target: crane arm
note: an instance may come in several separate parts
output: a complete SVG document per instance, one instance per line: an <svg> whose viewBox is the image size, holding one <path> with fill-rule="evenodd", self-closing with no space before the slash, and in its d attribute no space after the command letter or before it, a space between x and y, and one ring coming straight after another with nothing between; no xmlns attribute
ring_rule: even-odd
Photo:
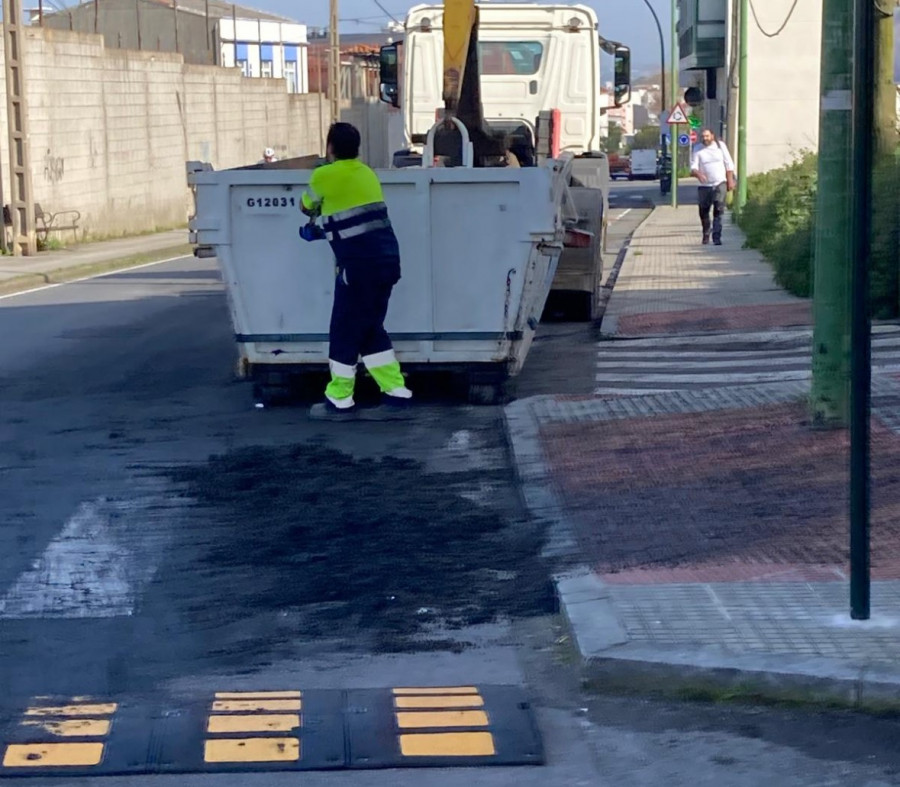
<svg viewBox="0 0 900 787"><path fill-rule="evenodd" d="M476 166L494 166L506 162L508 154L506 142L502 137L496 137L485 122L481 94L478 48L478 30L479 12L474 0L444 0L443 30L444 36L443 81L443 97L445 108L445 118L455 117L465 125L473 145ZM457 130L450 122L435 135L435 151L447 155L450 160L458 160L461 141Z"/></svg>
<svg viewBox="0 0 900 787"><path fill-rule="evenodd" d="M478 12L474 0L445 0L443 25L444 41L443 68L443 99L447 110L455 113L458 108L469 58L470 47L477 35Z"/></svg>

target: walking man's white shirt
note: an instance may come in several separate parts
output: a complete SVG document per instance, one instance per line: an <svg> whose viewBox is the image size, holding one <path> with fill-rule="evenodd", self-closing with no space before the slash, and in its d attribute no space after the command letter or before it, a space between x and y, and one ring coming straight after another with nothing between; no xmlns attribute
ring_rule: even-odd
<svg viewBox="0 0 900 787"><path fill-rule="evenodd" d="M717 141L712 144L706 145L701 143L694 148L691 159L690 166L691 171L699 173L704 177L700 178L703 185L714 187L726 182L727 178L726 171L735 172L735 166L731 156L724 143Z"/></svg>

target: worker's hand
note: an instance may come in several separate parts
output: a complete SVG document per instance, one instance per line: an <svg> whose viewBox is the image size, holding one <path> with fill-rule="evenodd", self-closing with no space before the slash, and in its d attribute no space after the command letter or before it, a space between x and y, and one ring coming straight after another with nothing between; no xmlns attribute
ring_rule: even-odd
<svg viewBox="0 0 900 787"><path fill-rule="evenodd" d="M318 225L312 222L302 225L299 232L301 238L306 241L310 242L318 240L322 240L326 238L324 230Z"/></svg>

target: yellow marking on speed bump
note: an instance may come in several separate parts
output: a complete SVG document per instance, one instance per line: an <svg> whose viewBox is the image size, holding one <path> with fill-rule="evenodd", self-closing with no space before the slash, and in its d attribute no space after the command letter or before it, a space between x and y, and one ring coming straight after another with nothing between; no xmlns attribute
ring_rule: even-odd
<svg viewBox="0 0 900 787"><path fill-rule="evenodd" d="M483 707L485 701L478 695L463 696L459 695L452 696L448 695L444 696L430 695L428 696L400 696L394 697L395 708L404 709L441 709L460 708Z"/></svg>
<svg viewBox="0 0 900 787"><path fill-rule="evenodd" d="M408 757L427 756L445 756L449 757L458 756L491 756L496 754L493 737L489 732L450 732L444 733L400 734L399 738L401 754Z"/></svg>
<svg viewBox="0 0 900 787"><path fill-rule="evenodd" d="M268 700L215 700L212 705L212 711L216 713L229 712L251 712L278 711L300 711L302 706L302 699L270 699Z"/></svg>
<svg viewBox="0 0 900 787"><path fill-rule="evenodd" d="M393 688L393 695L413 695L417 696L434 695L479 694L477 687L440 687L414 688L407 687L403 688Z"/></svg>
<svg viewBox="0 0 900 787"><path fill-rule="evenodd" d="M244 699L249 700L272 699L300 699L303 694L299 691L262 691L260 692L215 692L215 699L220 700L240 700Z"/></svg>
<svg viewBox="0 0 900 787"><path fill-rule="evenodd" d="M110 720L88 719L68 719L66 720L28 720L22 721L20 726L40 729L59 737L104 737L109 733L111 725Z"/></svg>
<svg viewBox="0 0 900 787"><path fill-rule="evenodd" d="M488 715L484 711L476 710L451 711L396 712L396 718L398 725L401 729L422 728L461 727L474 727L489 726Z"/></svg>
<svg viewBox="0 0 900 787"><path fill-rule="evenodd" d="M206 740L204 758L207 763L262 762L283 762L298 761L300 757L300 741L296 738L270 738L220 739Z"/></svg>
<svg viewBox="0 0 900 787"><path fill-rule="evenodd" d="M207 732L214 734L218 733L259 732L289 732L301 726L300 714L268 714L264 715L246 714L235 714L237 715L213 716L208 717Z"/></svg>
<svg viewBox="0 0 900 787"><path fill-rule="evenodd" d="M8 768L97 766L102 761L104 748L103 743L42 743L40 744L16 744L8 746L3 761L3 766Z"/></svg>
<svg viewBox="0 0 900 787"><path fill-rule="evenodd" d="M75 717L82 716L99 716L112 715L117 709L117 703L95 704L74 704L63 706L41 706L29 707L25 712L26 716Z"/></svg>

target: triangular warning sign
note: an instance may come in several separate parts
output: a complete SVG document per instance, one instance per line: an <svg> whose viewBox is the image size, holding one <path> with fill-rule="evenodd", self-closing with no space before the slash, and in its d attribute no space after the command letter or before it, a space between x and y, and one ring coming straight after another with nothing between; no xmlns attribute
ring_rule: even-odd
<svg viewBox="0 0 900 787"><path fill-rule="evenodd" d="M667 123L671 125L681 124L685 124L689 123L688 117L684 108L681 104L677 104L670 112L667 119Z"/></svg>

